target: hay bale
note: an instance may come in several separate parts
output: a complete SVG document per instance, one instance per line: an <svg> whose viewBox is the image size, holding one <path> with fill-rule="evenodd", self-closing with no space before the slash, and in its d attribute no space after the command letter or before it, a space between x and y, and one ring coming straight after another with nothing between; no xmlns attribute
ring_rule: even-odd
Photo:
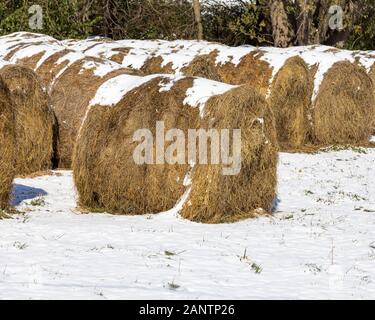
<svg viewBox="0 0 375 320"><path fill-rule="evenodd" d="M196 165L194 169L189 204L182 209L182 216L195 221L215 223L246 218L271 210L276 191L277 142L272 111L265 100L254 88L226 86L219 89L213 94L207 89L209 85L220 87L217 82L186 77L172 79L164 76L156 76L155 78L147 77L127 91L119 102L111 103L95 99L80 132L75 148L73 163L74 178L78 192L80 206L91 211L107 212L115 214L137 215L165 211L172 208L186 192L184 181L191 169L187 157L182 165L150 164L139 165L134 162L133 152L139 143L133 141L133 134L138 129L149 128L155 138L156 130L155 125L158 120L165 120L165 130L172 128L179 128L187 135L187 129L202 128L232 129L239 127L242 131L242 170L238 176L222 176L222 165ZM134 77L129 76L127 81L124 77L122 82L135 83ZM201 119L202 109L206 111L204 119ZM117 92L113 88L105 87L112 92ZM186 103L190 104L196 108L188 107ZM153 151L155 157L155 145Z"/></svg>
<svg viewBox="0 0 375 320"><path fill-rule="evenodd" d="M53 148L55 139L55 118L52 110L50 107L48 96L43 90L36 74L30 69L21 66L11 65L7 65L0 69L0 75L9 90L10 96L14 110L15 120L15 127L16 149L17 156L15 165L17 174L22 175L26 175L34 172L51 169L53 160L54 152Z"/></svg>
<svg viewBox="0 0 375 320"><path fill-rule="evenodd" d="M241 153L241 172L236 175L223 175L223 165L203 165L197 164L193 169L191 190L181 212L183 217L196 222L215 223L233 222L238 220L256 216L271 211L276 196L278 151L273 113L265 99L255 90L247 85L234 89L222 95L212 98L206 103L203 127L217 129L232 128L241 129L242 142Z"/></svg>
<svg viewBox="0 0 375 320"><path fill-rule="evenodd" d="M272 82L269 101L275 116L277 134L279 145L282 150L288 150L302 148L309 140L309 135L311 134L310 125L308 118L310 113L311 97L313 89L313 79L307 64L299 57L293 57L288 59L277 73Z"/></svg>
<svg viewBox="0 0 375 320"><path fill-rule="evenodd" d="M164 164L140 165L136 164L133 158L133 151L139 143L133 141L133 135L137 129L149 128L155 137L156 121L164 121L165 129L176 128L183 130L185 134L189 128L195 128L199 113L198 109L183 105L187 89L192 86L193 78L184 78L175 82L169 77L159 76L155 78L126 76L120 78L118 82L114 81L111 83L120 87L126 83L135 88L120 89L105 87L112 92L123 92L124 96L119 101L111 102L101 102L108 107L97 104L91 107L80 133L76 145L73 162L74 178L79 195L79 205L92 211L103 211L115 214L137 215L164 211L172 208L185 191L183 180L189 168L189 164L175 165ZM171 89L160 90L163 83ZM102 94L104 100L109 100L104 90Z"/></svg>
<svg viewBox="0 0 375 320"><path fill-rule="evenodd" d="M15 146L14 125L15 127L13 108L12 103L9 96L9 92L6 85L0 75L0 155L1 153L0 162L0 209L5 209L9 206L9 202L15 170L14 169L15 152L14 148Z"/></svg>
<svg viewBox="0 0 375 320"><path fill-rule="evenodd" d="M372 125L370 119L374 119L375 105L372 81L364 69L356 64L346 61L342 61L334 64L325 75L313 105L313 112L312 116L313 126L313 137L314 143L320 145L343 144L368 142L370 136L372 131Z"/></svg>

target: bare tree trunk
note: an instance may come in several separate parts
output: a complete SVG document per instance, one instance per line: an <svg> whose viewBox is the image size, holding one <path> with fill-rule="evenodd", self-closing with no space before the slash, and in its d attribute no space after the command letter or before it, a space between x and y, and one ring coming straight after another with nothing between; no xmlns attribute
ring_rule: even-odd
<svg viewBox="0 0 375 320"><path fill-rule="evenodd" d="M295 36L294 31L288 19L288 16L285 9L284 4L282 0L272 0L270 4L270 11L273 33L274 45L277 47L287 47L291 45Z"/></svg>
<svg viewBox="0 0 375 320"><path fill-rule="evenodd" d="M313 23L313 17L315 10L316 4L316 0L298 0L298 11L299 13L296 20L297 22L296 40L296 44L302 46L311 44L314 40L315 36L314 35L316 32Z"/></svg>
<svg viewBox="0 0 375 320"><path fill-rule="evenodd" d="M195 20L197 26L198 32L197 37L199 41L203 40L203 26L201 16L201 8L200 1L198 0L193 0L193 6L194 10Z"/></svg>

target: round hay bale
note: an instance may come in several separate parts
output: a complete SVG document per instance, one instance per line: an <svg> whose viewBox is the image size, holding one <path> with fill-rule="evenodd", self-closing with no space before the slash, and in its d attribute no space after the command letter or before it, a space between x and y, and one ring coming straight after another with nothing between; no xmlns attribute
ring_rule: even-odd
<svg viewBox="0 0 375 320"><path fill-rule="evenodd" d="M52 105L58 122L59 136L57 147L58 166L61 168L71 168L72 153L79 129L85 116L87 108L90 102L94 97L99 87L109 79L121 74L139 74L139 72L124 68L117 64L97 58L91 57L78 58L77 53L71 53L74 57L59 73L52 83L50 92ZM58 60L66 62L63 57Z"/></svg>
<svg viewBox="0 0 375 320"><path fill-rule="evenodd" d="M207 128L222 129L241 129L241 171L236 175L223 175L224 164L206 165L198 164L193 168L191 189L188 197L182 209L181 214L184 218L197 222L210 223L219 223L232 222L242 219L253 217L266 212L271 212L276 195L278 151L274 118L272 111L264 98L259 92L248 86L243 86L211 99L206 103L203 127Z"/></svg>
<svg viewBox="0 0 375 320"><path fill-rule="evenodd" d="M298 149L305 145L309 140L309 136L311 133L309 119L308 121L311 102L311 97L313 90L313 79L308 67L304 60L299 57L292 57L287 60L283 66L277 73L272 82L269 101L275 116L277 134L279 145L282 150Z"/></svg>
<svg viewBox="0 0 375 320"><path fill-rule="evenodd" d="M368 143L372 130L372 123L368 120L374 118L374 109L375 105L372 81L364 69L356 64L346 61L342 61L334 64L325 75L320 87L313 106L313 112L312 116L313 126L313 137L314 143L324 146L334 144Z"/></svg>
<svg viewBox="0 0 375 320"><path fill-rule="evenodd" d="M74 180L79 194L79 205L94 211L103 211L116 214L139 215L149 213L158 213L172 208L185 191L183 180L190 166L186 164L177 165L157 163L139 165L134 162L133 153L139 142L133 141L133 135L139 129L149 128L155 138L157 121L164 121L165 130L176 128L182 130L186 135L188 128L196 128L196 122L199 118L199 109L183 105L187 89L192 86L193 78L184 78L175 82L169 82L170 78L161 76L144 78L128 76L127 78L121 77L122 83L136 83L135 88L125 94L121 100L112 107L107 102L106 107L100 105L92 106L83 125L76 144L73 161ZM160 89L163 83L172 87L165 90ZM155 142L152 147L152 152L156 158Z"/></svg>
<svg viewBox="0 0 375 320"><path fill-rule="evenodd" d="M50 107L48 96L43 90L38 77L31 69L25 67L13 65L7 65L0 69L0 75L9 90L10 96L14 110L15 122L16 154L17 153L15 166L17 175L27 175L34 172L51 169L54 155L55 131L55 118L52 110Z"/></svg>
<svg viewBox="0 0 375 320"><path fill-rule="evenodd" d="M0 75L0 155L1 153L0 162L0 209L6 209L9 205L10 195L15 172L14 168L15 152L14 148L15 146L15 136L14 131L15 123L12 103L10 99L8 90L6 85Z"/></svg>

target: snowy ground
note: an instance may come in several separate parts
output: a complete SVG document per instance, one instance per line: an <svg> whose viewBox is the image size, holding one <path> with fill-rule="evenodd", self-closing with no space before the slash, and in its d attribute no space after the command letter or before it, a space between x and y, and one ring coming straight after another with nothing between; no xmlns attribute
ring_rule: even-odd
<svg viewBox="0 0 375 320"><path fill-rule="evenodd" d="M224 225L202 225L183 220L172 212L152 216L122 217L99 214L81 214L77 212L71 173L66 171L60 176L46 176L33 179L16 179L15 184L15 200L18 210L26 212L9 220L0 220L0 298L65 299L177 299L181 298L194 299L310 298L375 298L375 150L333 151L316 155L294 154L282 154L279 169L279 205L273 218L265 218Z"/></svg>

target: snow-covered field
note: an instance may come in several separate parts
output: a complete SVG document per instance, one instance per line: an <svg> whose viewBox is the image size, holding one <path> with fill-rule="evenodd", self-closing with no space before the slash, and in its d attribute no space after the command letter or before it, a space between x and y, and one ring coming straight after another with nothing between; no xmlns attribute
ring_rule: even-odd
<svg viewBox="0 0 375 320"><path fill-rule="evenodd" d="M44 299L48 298L65 299L211 299L294 298L298 299L339 298L375 299L375 150L360 149L324 152L316 155L296 154L281 154L279 169L279 204L274 216L223 225L206 225L193 223L182 219L173 211L156 215L129 217L100 214L80 214L77 210L71 171L62 171L58 174L30 179L16 179L14 188L15 206L24 213L0 222L0 299Z"/></svg>

